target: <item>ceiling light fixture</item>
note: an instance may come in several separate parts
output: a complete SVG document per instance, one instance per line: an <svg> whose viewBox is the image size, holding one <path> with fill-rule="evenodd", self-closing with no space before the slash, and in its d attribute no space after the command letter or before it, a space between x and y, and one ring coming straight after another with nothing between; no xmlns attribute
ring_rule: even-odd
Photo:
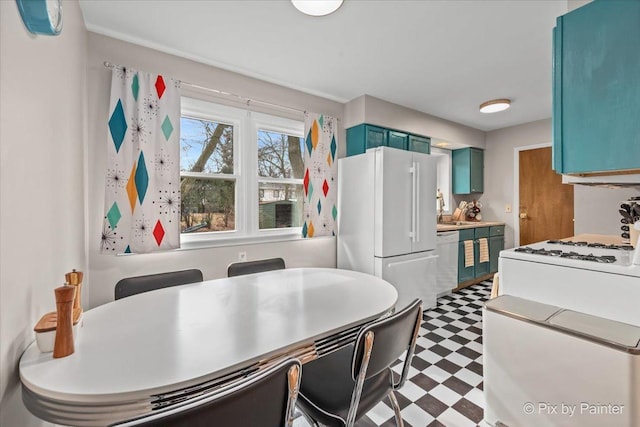
<svg viewBox="0 0 640 427"><path fill-rule="evenodd" d="M479 108L481 113L493 113L505 110L510 107L510 99L495 99L482 103Z"/></svg>
<svg viewBox="0 0 640 427"><path fill-rule="evenodd" d="M313 16L323 16L328 15L336 11L342 4L344 0L291 0L293 6L301 12L308 15Z"/></svg>

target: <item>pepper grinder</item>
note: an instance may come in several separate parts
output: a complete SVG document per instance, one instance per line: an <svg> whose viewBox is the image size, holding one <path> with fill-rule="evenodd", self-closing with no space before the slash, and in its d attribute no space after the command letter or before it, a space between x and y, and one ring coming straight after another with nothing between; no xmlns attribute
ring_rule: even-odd
<svg viewBox="0 0 640 427"><path fill-rule="evenodd" d="M57 324L54 343L53 358L60 358L65 357L74 353L74 340L72 326L72 314L74 301L76 290L76 286L65 286L57 287L54 291L55 292L57 316Z"/></svg>
<svg viewBox="0 0 640 427"><path fill-rule="evenodd" d="M76 291L74 300L73 309L76 310L81 308L81 292L83 276L83 273L77 271L74 269L70 272L65 274L65 279L67 284L76 287Z"/></svg>

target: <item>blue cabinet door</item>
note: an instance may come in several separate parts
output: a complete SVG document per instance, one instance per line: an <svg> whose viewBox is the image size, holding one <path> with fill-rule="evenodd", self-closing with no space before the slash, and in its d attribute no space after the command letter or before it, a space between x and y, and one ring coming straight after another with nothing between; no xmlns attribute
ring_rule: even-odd
<svg viewBox="0 0 640 427"><path fill-rule="evenodd" d="M409 135L408 148L410 151L419 152L430 154L430 142L431 142L430 138L423 137L415 135Z"/></svg>
<svg viewBox="0 0 640 427"><path fill-rule="evenodd" d="M365 125L366 133L366 148L372 148L387 145L388 137L389 132L385 129L369 125Z"/></svg>
<svg viewBox="0 0 640 427"><path fill-rule="evenodd" d="M458 266L458 282L459 284L464 282L475 278L475 271L474 266L465 267L465 248L464 241L459 241ZM473 242L473 240L470 241Z"/></svg>
<svg viewBox="0 0 640 427"><path fill-rule="evenodd" d="M388 136L387 143L389 147L398 148L398 149L407 150L408 146L408 135L405 133L394 131L388 131Z"/></svg>
<svg viewBox="0 0 640 427"><path fill-rule="evenodd" d="M350 156L364 153L369 148L387 145L388 130L378 127L366 124L363 124L347 129L347 156Z"/></svg>
<svg viewBox="0 0 640 427"><path fill-rule="evenodd" d="M483 188L484 181L483 177L484 173L484 159L483 150L471 147L452 151L452 162L453 194L464 194L479 193L483 192Z"/></svg>
<svg viewBox="0 0 640 427"><path fill-rule="evenodd" d="M554 58L553 79L553 166L558 173L581 173L635 169L640 167L640 1L610 0L596 0L558 18L553 35Z"/></svg>
<svg viewBox="0 0 640 427"><path fill-rule="evenodd" d="M490 269L490 259L485 262L480 262L480 247L481 249L480 240L486 238L487 250L489 252L489 243L490 227L478 227L474 229L474 253L475 275L476 278L483 276L489 273ZM490 255L488 252L487 255Z"/></svg>
<svg viewBox="0 0 640 427"><path fill-rule="evenodd" d="M504 236L502 235L490 237L489 241L490 263L490 273L494 273L498 271L498 263L499 255L500 251L504 249Z"/></svg>

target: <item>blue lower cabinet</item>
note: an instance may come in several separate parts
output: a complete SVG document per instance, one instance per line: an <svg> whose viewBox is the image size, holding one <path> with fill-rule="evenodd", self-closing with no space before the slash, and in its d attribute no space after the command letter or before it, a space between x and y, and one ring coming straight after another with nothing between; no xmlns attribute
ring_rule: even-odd
<svg viewBox="0 0 640 427"><path fill-rule="evenodd" d="M490 273L498 272L498 264L499 254L504 248L504 226L491 226L489 234L490 236L489 241L490 263Z"/></svg>
<svg viewBox="0 0 640 427"><path fill-rule="evenodd" d="M458 282L459 284L479 278L483 277L492 272L493 260L491 253L492 247L491 241L497 237L490 237L494 227L479 227L459 230L459 245L458 268ZM473 250L473 266L465 267L465 242L469 242ZM486 238L489 260L484 262L480 262L480 240ZM503 226L495 227L494 233L501 232ZM498 239L504 239L500 235ZM497 266L497 256L495 262Z"/></svg>
<svg viewBox="0 0 640 427"><path fill-rule="evenodd" d="M490 273L498 272L498 264L499 254L504 248L504 235L490 237L489 241L490 263Z"/></svg>
<svg viewBox="0 0 640 427"><path fill-rule="evenodd" d="M488 274L490 270L490 261L480 262L480 239L486 239L487 243L487 252L489 249L489 241L490 227L479 227L475 228L474 237L475 238L474 243L475 278L477 278Z"/></svg>
<svg viewBox="0 0 640 427"><path fill-rule="evenodd" d="M465 267L465 242L460 240L459 244L458 265L458 283L462 283L471 280L475 278L475 269L473 265L469 267ZM473 239L469 241L473 243Z"/></svg>

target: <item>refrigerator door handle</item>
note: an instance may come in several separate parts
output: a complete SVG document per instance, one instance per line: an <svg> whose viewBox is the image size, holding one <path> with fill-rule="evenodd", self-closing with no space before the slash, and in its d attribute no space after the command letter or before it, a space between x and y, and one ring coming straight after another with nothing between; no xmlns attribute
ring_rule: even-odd
<svg viewBox="0 0 640 427"><path fill-rule="evenodd" d="M416 193L415 202L415 221L414 232L415 236L414 241L419 243L420 239L420 201L420 163L415 161L414 165L416 171L415 174L415 195Z"/></svg>
<svg viewBox="0 0 640 427"><path fill-rule="evenodd" d="M417 218L416 213L417 193L416 189L417 185L417 169L416 164L417 163L413 162L409 170L412 179L411 184L412 184L411 197L411 229L409 235L412 242L416 242L416 224Z"/></svg>

